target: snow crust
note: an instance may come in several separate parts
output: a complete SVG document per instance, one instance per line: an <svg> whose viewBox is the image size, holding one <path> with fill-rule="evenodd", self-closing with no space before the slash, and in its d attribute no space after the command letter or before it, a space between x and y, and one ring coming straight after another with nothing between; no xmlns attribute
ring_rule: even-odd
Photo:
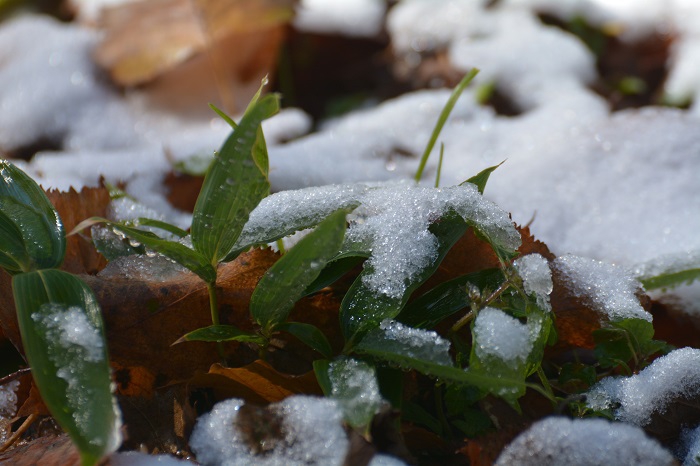
<svg viewBox="0 0 700 466"><path fill-rule="evenodd" d="M358 37L375 37L381 32L386 11L386 3L382 0L301 0L296 12L296 16L293 22L295 28L307 32L333 34Z"/></svg>
<svg viewBox="0 0 700 466"><path fill-rule="evenodd" d="M621 423L612 423L602 419L571 419L560 417L549 417L535 423L507 446L496 461L495 466L517 465L524 466L593 466L607 464L623 466L669 466L676 464L672 455L656 441L646 436L643 430L637 427Z"/></svg>
<svg viewBox="0 0 700 466"><path fill-rule="evenodd" d="M473 330L476 339L475 350L478 357L483 361L495 358L499 359L514 367L518 366L526 360L533 347L533 342L527 324L520 323L519 320L498 309L486 307L477 315Z"/></svg>
<svg viewBox="0 0 700 466"><path fill-rule="evenodd" d="M652 316L641 305L636 295L642 288L634 276L621 267L587 258L570 255L555 258L554 266L575 296L585 299L601 316L613 321L631 318L637 318L652 322Z"/></svg>
<svg viewBox="0 0 700 466"><path fill-rule="evenodd" d="M230 399L216 404L210 413L199 417L190 439L190 444L197 457L199 463L206 466L286 466L309 466L313 465L326 466L342 465L349 447L349 442L341 423L342 414L335 400L303 396L292 396L269 407L282 417L281 438L272 440L269 445L261 445L265 450L265 455L257 455L247 443L237 423L239 412L244 403L241 399Z"/></svg>
<svg viewBox="0 0 700 466"><path fill-rule="evenodd" d="M587 392L587 405L595 410L613 409L616 419L643 427L649 423L653 413L663 413L671 402L677 399L691 399L700 396L700 350L692 348L681 348L657 359L653 363L636 375L624 378L606 377Z"/></svg>

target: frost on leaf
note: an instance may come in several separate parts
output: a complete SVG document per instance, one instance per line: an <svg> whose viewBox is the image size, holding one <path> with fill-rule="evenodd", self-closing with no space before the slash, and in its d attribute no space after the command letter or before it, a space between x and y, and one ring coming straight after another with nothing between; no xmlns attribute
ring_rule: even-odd
<svg viewBox="0 0 700 466"><path fill-rule="evenodd" d="M700 397L700 350L692 348L681 348L657 359L652 364L637 374L630 377L622 378L607 377L594 386L587 394L587 405L594 410L612 409L617 420L646 427L652 420L652 415L665 413L672 404L680 399L687 400Z"/></svg>
<svg viewBox="0 0 700 466"><path fill-rule="evenodd" d="M363 275L363 284L374 293L395 299L402 296L411 282L436 259L438 252L437 238L429 231L429 226L452 211L474 226L495 245L510 250L516 250L521 244L520 236L506 212L481 196L475 186L469 184L438 189L421 187L408 182L395 183L374 183L326 186L276 193L263 200L252 213L234 249L278 238L315 224L338 209L359 205L349 217L350 223L343 250L361 250L371 254L365 267L372 272Z"/></svg>
<svg viewBox="0 0 700 466"><path fill-rule="evenodd" d="M342 425L342 413L335 400L303 396L291 396L264 409L246 405L241 400L231 399L218 403L211 412L199 418L190 439L190 445L197 456L197 460L201 465L234 466L302 466L320 465L327 466L342 465L350 445Z"/></svg>
<svg viewBox="0 0 700 466"><path fill-rule="evenodd" d="M578 466L606 464L624 466L669 466L675 464L673 456L656 441L648 438L642 430L637 427L620 423L614 423L601 419L571 419L560 417L550 417L533 424L529 429L521 434L505 448L496 462L496 466L516 465L525 466L560 465Z"/></svg>
<svg viewBox="0 0 700 466"><path fill-rule="evenodd" d="M602 318L612 321L617 321L629 318L635 318L652 322L652 316L642 307L636 294L642 290L641 286L634 276L621 268L607 263L572 255L558 257L552 265L559 273L568 289L576 296L582 299L594 309Z"/></svg>

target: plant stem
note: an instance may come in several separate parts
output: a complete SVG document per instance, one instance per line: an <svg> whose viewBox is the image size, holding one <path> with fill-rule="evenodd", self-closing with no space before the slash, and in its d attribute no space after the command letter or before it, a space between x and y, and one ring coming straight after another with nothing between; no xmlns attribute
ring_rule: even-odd
<svg viewBox="0 0 700 466"><path fill-rule="evenodd" d="M483 301L481 302L476 310L480 310L484 308L490 304L494 301L507 289L512 285L508 280L506 280L496 290ZM454 324L450 330L450 333L455 333L461 329L465 325L475 318L475 309L471 309L466 315L461 318Z"/></svg>
<svg viewBox="0 0 700 466"><path fill-rule="evenodd" d="M207 283L207 287L209 296L212 325L219 325L220 321L219 322L218 303L216 289L216 281ZM218 353L222 361L222 365L226 365L226 358L224 349L222 341L216 343Z"/></svg>

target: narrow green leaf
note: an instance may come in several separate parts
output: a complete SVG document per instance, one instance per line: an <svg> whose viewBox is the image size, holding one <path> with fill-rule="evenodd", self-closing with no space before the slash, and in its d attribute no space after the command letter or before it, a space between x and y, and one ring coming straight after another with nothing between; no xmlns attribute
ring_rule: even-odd
<svg viewBox="0 0 700 466"><path fill-rule="evenodd" d="M329 262L319 275L307 288L304 292L304 296L315 293L330 285L366 260L367 256L352 255L350 256L344 256L340 258L335 258Z"/></svg>
<svg viewBox="0 0 700 466"><path fill-rule="evenodd" d="M265 340L260 336L256 334L244 331L233 325L213 325L208 327L200 328L188 333L174 342L173 345L188 341L201 341L212 342L235 341L248 342L260 344L264 344Z"/></svg>
<svg viewBox="0 0 700 466"><path fill-rule="evenodd" d="M461 310L469 307L471 302L466 289L468 285L474 286L483 293L487 290L492 291L496 290L505 279L502 270L494 268L484 270L470 274L464 275L442 283L411 302L405 307L397 317L397 320L409 326L417 328L433 328L445 318Z"/></svg>
<svg viewBox="0 0 700 466"><path fill-rule="evenodd" d="M276 330L289 333L297 338L302 342L318 352L325 358L331 358L333 354L332 347L323 333L316 327L310 324L294 322L282 322L276 326Z"/></svg>
<svg viewBox="0 0 700 466"><path fill-rule="evenodd" d="M700 280L700 268L692 268L681 271L665 273L650 277L640 279L646 290L673 288L680 285L689 284L697 280Z"/></svg>
<svg viewBox="0 0 700 466"><path fill-rule="evenodd" d="M501 166L505 161L505 160L500 163L494 166L489 167L483 170L476 175L473 176L464 182L460 184L469 183L476 185L478 189L479 193L483 194L487 183L492 172Z"/></svg>
<svg viewBox="0 0 700 466"><path fill-rule="evenodd" d="M479 70L474 67L470 72L465 75L459 84L455 88L450 96L437 121L425 150L423 154L417 171L415 177L415 181L419 182L422 176L427 161L441 131L456 103L465 88L474 78L478 74Z"/></svg>
<svg viewBox="0 0 700 466"><path fill-rule="evenodd" d="M137 219L137 225L140 226L154 227L172 234L177 237L181 238L186 237L188 233L184 230L176 226L166 222L154 219L141 217Z"/></svg>
<svg viewBox="0 0 700 466"><path fill-rule="evenodd" d="M0 160L0 211L13 222L21 233L21 238L16 238L10 242L16 246L21 241L30 260L29 267L23 270L59 267L62 262L65 254L66 241L64 229L60 218L41 187L21 170L6 160ZM17 251L12 251L11 256L19 260L20 256ZM4 234L14 233L11 228L5 227Z"/></svg>
<svg viewBox="0 0 700 466"><path fill-rule="evenodd" d="M191 271L208 283L213 283L216 279L216 270L203 255L189 248L183 244L174 241L164 240L153 233L141 230L108 220L100 217L92 217L80 223L71 233L72 234L85 228L102 223L108 225L149 248L167 257Z"/></svg>
<svg viewBox="0 0 700 466"><path fill-rule="evenodd" d="M233 119L222 110L217 107L214 104L210 103L208 104L211 110L212 110L220 117L232 127L232 129L236 129L238 126Z"/></svg>
<svg viewBox="0 0 700 466"><path fill-rule="evenodd" d="M322 360L320 359L313 362L313 369L320 387L322 391L325 396L330 396L332 391L332 385L329 376L328 372L330 365L330 360Z"/></svg>
<svg viewBox="0 0 700 466"><path fill-rule="evenodd" d="M442 425L439 420L426 411L426 410L416 403L410 402L405 402L401 410L402 420L421 425L427 428L431 431L439 435L443 434Z"/></svg>
<svg viewBox="0 0 700 466"><path fill-rule="evenodd" d="M372 274L371 264L365 263L365 268L349 289L341 304L340 312L341 328L348 342L348 347L352 347L353 343L358 340L369 330L377 327L382 320L396 317L408 300L411 294L435 272L449 250L467 230L468 226L458 215L449 214L430 226L430 231L436 236L438 244L437 249L438 253L434 263L415 276L407 286L406 291L402 297L395 298L375 293L364 284L362 278L366 274Z"/></svg>
<svg viewBox="0 0 700 466"><path fill-rule="evenodd" d="M341 246L345 235L347 210L341 209L327 218L317 226L315 230L304 237L269 269L261 279L251 297L250 308L251 315L262 328L264 332L270 332L278 324L285 321L294 304L302 297L306 288L316 279L330 259L337 253Z"/></svg>
<svg viewBox="0 0 700 466"><path fill-rule="evenodd" d="M379 392L379 388L374 368L365 362L346 357L342 357L331 362L328 368L328 376L331 386L330 397L338 401L346 421L351 427L360 428L368 426L384 401Z"/></svg>
<svg viewBox="0 0 700 466"><path fill-rule="evenodd" d="M519 379L501 378L465 370L443 363L439 363L432 359L427 359L420 357L404 345L397 345L387 338L365 338L353 348L356 353L369 356L407 370L415 370L429 376L444 380L476 387L486 392L490 392L497 387L505 393L519 394L525 387L525 383Z"/></svg>
<svg viewBox="0 0 700 466"><path fill-rule="evenodd" d="M279 111L279 96L269 95L262 98L247 111L237 127L225 142L218 156L214 160L207 173L195 206L191 231L194 248L210 260L211 265L217 263L230 252L248 219L250 213L269 192L269 183L266 172L260 167L260 147L262 135L259 131L262 121ZM257 158L253 156L254 151L258 152Z"/></svg>
<svg viewBox="0 0 700 466"><path fill-rule="evenodd" d="M120 424L120 415L110 388L111 382L106 343L99 305L90 288L75 276L55 269L18 274L13 277L12 285L24 349L35 381L43 400L56 420L69 435L80 451L83 465L95 464L104 456L116 450L121 443Z"/></svg>

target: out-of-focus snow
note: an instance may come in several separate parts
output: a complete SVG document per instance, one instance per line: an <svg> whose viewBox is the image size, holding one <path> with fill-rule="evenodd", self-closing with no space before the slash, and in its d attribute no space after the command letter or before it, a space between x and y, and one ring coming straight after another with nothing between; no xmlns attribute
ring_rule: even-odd
<svg viewBox="0 0 700 466"><path fill-rule="evenodd" d="M643 430L637 427L621 423L614 423L601 419L571 419L560 417L549 417L535 423L507 446L496 461L495 466L517 465L522 466L590 466L608 464L622 466L670 466L675 464L673 456L656 441L646 436Z"/></svg>
<svg viewBox="0 0 700 466"><path fill-rule="evenodd" d="M681 348L657 359L650 365L639 373L629 377L608 377L603 379L587 393L587 404L595 410L613 409L616 419L629 423L644 426L650 422L653 413L664 413L669 405L675 400L696 399L700 394L700 350L692 348Z"/></svg>
<svg viewBox="0 0 700 466"><path fill-rule="evenodd" d="M240 412L244 404L241 400L231 399L218 403L210 413L199 417L190 440L190 444L200 464L207 466L309 466L313 465L324 466L342 465L349 447L349 441L342 426L342 414L335 400L301 396L291 396L280 402L270 405L267 409L274 411L274 420L264 425L247 425ZM256 452L250 442L258 443L260 451ZM279 421L280 426L270 425ZM255 419L246 422L259 422Z"/></svg>
<svg viewBox="0 0 700 466"><path fill-rule="evenodd" d="M386 2L382 0L301 0L296 12L296 16L293 23L296 29L309 32L359 37L375 37L380 33L383 27L386 10Z"/></svg>

